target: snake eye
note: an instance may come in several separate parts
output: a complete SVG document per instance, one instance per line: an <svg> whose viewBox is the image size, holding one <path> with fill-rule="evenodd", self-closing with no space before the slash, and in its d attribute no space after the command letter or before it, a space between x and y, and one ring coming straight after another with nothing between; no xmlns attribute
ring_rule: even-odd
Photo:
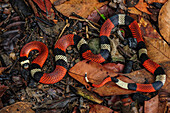
<svg viewBox="0 0 170 113"><path fill-rule="evenodd" d="M25 63L24 65L23 63L23 68L26 69L30 68L29 67L29 63Z"/></svg>

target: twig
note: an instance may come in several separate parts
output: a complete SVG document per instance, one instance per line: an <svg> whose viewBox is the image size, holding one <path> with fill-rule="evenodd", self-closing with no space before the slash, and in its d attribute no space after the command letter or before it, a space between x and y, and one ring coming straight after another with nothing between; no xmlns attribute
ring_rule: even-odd
<svg viewBox="0 0 170 113"><path fill-rule="evenodd" d="M59 39L62 35L64 32L66 28L70 26L70 23L68 23L68 18L66 21L66 24L62 30L58 38Z"/></svg>
<svg viewBox="0 0 170 113"><path fill-rule="evenodd" d="M88 24L99 32L100 32L100 30L89 22L87 19L79 19L71 17L69 17L69 19L73 19L81 21L84 21L88 23Z"/></svg>
<svg viewBox="0 0 170 113"><path fill-rule="evenodd" d="M76 17L80 19L83 19L99 27L100 27L100 25L85 18L80 16L80 15L75 14L77 13L72 12L70 16L72 16Z"/></svg>
<svg viewBox="0 0 170 113"><path fill-rule="evenodd" d="M89 39L88 28L87 24L86 27L86 38Z"/></svg>

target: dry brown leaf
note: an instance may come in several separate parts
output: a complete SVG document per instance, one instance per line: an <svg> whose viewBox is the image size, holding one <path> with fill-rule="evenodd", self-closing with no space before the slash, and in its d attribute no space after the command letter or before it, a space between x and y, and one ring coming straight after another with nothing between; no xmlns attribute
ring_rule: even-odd
<svg viewBox="0 0 170 113"><path fill-rule="evenodd" d="M138 15L142 15L142 12L138 10L134 7L128 7L128 12L134 14Z"/></svg>
<svg viewBox="0 0 170 113"><path fill-rule="evenodd" d="M145 37L155 38L162 39L158 32L153 28L151 23L147 20L143 18L140 19L138 24L141 30L142 35Z"/></svg>
<svg viewBox="0 0 170 113"><path fill-rule="evenodd" d="M35 113L31 108L32 104L31 106L31 103L27 102L18 102L9 106L7 106L1 109L0 112L1 113Z"/></svg>
<svg viewBox="0 0 170 113"><path fill-rule="evenodd" d="M90 106L90 110L89 113L112 113L113 111L113 110L105 106L99 105L98 104L94 104Z"/></svg>
<svg viewBox="0 0 170 113"><path fill-rule="evenodd" d="M135 6L137 9L141 11L151 15L152 13L149 12L146 7L148 6L148 4L142 0L139 0L139 1Z"/></svg>
<svg viewBox="0 0 170 113"><path fill-rule="evenodd" d="M166 113L167 108L166 104L168 103L166 102L159 102L158 110L159 108L158 113Z"/></svg>
<svg viewBox="0 0 170 113"><path fill-rule="evenodd" d="M170 0L168 1L167 1L161 9L159 15L158 20L159 28L160 32L164 38L169 44L170 42Z"/></svg>
<svg viewBox="0 0 170 113"><path fill-rule="evenodd" d="M118 64L112 63L107 63L102 66L106 68L106 69L110 69L111 70L118 73L119 71L119 73L123 71L124 67L124 65L119 63Z"/></svg>
<svg viewBox="0 0 170 113"><path fill-rule="evenodd" d="M156 96L149 100L144 102L144 113L157 113L158 111L158 105L159 101L158 96L157 94Z"/></svg>
<svg viewBox="0 0 170 113"><path fill-rule="evenodd" d="M99 4L98 0L70 0L68 1L67 1L63 4L56 6L55 7L58 11L62 12L65 16L70 16L71 13L74 12L79 15L85 18L87 18L87 17L94 9L94 7L98 8L108 3L108 1L100 3Z"/></svg>
<svg viewBox="0 0 170 113"><path fill-rule="evenodd" d="M95 84L100 84L106 76L110 75L112 77L119 75L109 69L104 68L101 64L90 61L84 60L79 62L68 71L69 75L73 77L75 79L83 84L87 87L88 85L89 84L84 80L85 72L87 72L87 75L90 81L91 82ZM93 91L97 93L101 96L120 95L123 94L128 94L135 93L135 91L123 89L119 87L113 82L108 82L103 86L99 88L93 88ZM118 78L124 81L133 83L133 81L123 76L118 77ZM90 90L91 90L91 87L87 89Z"/></svg>
<svg viewBox="0 0 170 113"><path fill-rule="evenodd" d="M145 42L147 50L148 50L148 55L150 59L157 63L161 63L163 62L170 61L170 47L164 40L153 38L148 37L144 37Z"/></svg>

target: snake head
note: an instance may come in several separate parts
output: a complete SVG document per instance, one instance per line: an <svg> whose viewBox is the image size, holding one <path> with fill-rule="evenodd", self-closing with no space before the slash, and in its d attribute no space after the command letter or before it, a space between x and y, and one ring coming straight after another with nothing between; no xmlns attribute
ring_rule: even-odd
<svg viewBox="0 0 170 113"><path fill-rule="evenodd" d="M23 63L23 68L26 69L28 69L30 64L29 63L25 63L24 65Z"/></svg>
<svg viewBox="0 0 170 113"><path fill-rule="evenodd" d="M21 57L20 59L20 63L21 65L24 69L28 69L30 64L30 61L25 57Z"/></svg>

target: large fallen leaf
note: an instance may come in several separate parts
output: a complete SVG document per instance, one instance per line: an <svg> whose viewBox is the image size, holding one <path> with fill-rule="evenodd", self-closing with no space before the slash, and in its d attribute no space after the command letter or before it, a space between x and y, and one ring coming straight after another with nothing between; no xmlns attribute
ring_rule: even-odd
<svg viewBox="0 0 170 113"><path fill-rule="evenodd" d="M79 62L68 71L69 75L73 77L75 79L83 84L87 87L88 85L84 78L85 72L87 72L87 75L90 81L95 84L100 84L103 80L103 79L109 75L112 77L119 75L109 69L104 68L101 64L90 61L84 60ZM120 95L123 94L130 94L136 92L134 91L123 89L119 87L113 82L108 82L103 86L99 88L93 88L93 91L97 93L101 96ZM119 76L121 77L117 77L120 79L127 82L133 82L133 81L123 76ZM88 90L91 90L91 87L89 87Z"/></svg>
<svg viewBox="0 0 170 113"><path fill-rule="evenodd" d="M151 23L147 20L143 18L140 19L138 24L141 30L142 35L145 37L155 38L162 39L158 32L157 33L156 29L153 28Z"/></svg>
<svg viewBox="0 0 170 113"><path fill-rule="evenodd" d="M56 6L55 7L55 8L66 16L70 16L71 13L74 12L79 15L85 18L87 18L87 17L94 9L94 7L98 8L102 6L103 6L103 5L108 3L108 1L100 3L99 4L98 0L70 0L68 1L67 1L63 4Z"/></svg>
<svg viewBox="0 0 170 113"><path fill-rule="evenodd" d="M164 40L160 39L152 38L148 37L144 37L147 50L148 50L148 55L150 58L152 60L157 63L161 63L163 62L170 61L170 47Z"/></svg>
<svg viewBox="0 0 170 113"><path fill-rule="evenodd" d="M113 110L105 106L99 105L98 104L94 104L90 106L90 110L89 113L112 113L113 111Z"/></svg>
<svg viewBox="0 0 170 113"><path fill-rule="evenodd" d="M170 42L170 0L168 1L167 1L161 9L159 15L158 20L159 28L160 32L164 38L169 44Z"/></svg>
<svg viewBox="0 0 170 113"><path fill-rule="evenodd" d="M158 105L159 101L158 96L157 94L156 96L149 100L144 102L144 113L157 113L158 109Z"/></svg>
<svg viewBox="0 0 170 113"><path fill-rule="evenodd" d="M110 70L103 68L103 66L102 65L91 61L87 62L87 60L85 60L79 62L68 71L69 75L86 86L89 85L85 82L84 75L86 71L89 79L92 83L98 84L101 83L104 78L108 75L112 76L112 77L117 75L117 74ZM133 82L130 80L132 80L137 83L145 83L146 81L149 83L151 83L155 81L154 76L145 69L141 69L141 70L131 72L133 73L126 74L122 74L128 77L120 76L119 79L120 79L127 82ZM134 91L123 89L119 87L114 83L113 82L109 82L103 86L99 88L94 88L93 91L97 93L101 96L119 95L124 94L128 94L136 92ZM164 69L167 76L167 77L166 81L164 85L161 89L166 91L166 92L170 93L170 62L164 62L166 63L162 63L161 65ZM88 88L89 90L91 89L89 88Z"/></svg>
<svg viewBox="0 0 170 113"><path fill-rule="evenodd" d="M1 113L35 113L31 108L32 104L31 106L31 103L27 102L18 102L9 106L7 106L1 109L0 112Z"/></svg>

